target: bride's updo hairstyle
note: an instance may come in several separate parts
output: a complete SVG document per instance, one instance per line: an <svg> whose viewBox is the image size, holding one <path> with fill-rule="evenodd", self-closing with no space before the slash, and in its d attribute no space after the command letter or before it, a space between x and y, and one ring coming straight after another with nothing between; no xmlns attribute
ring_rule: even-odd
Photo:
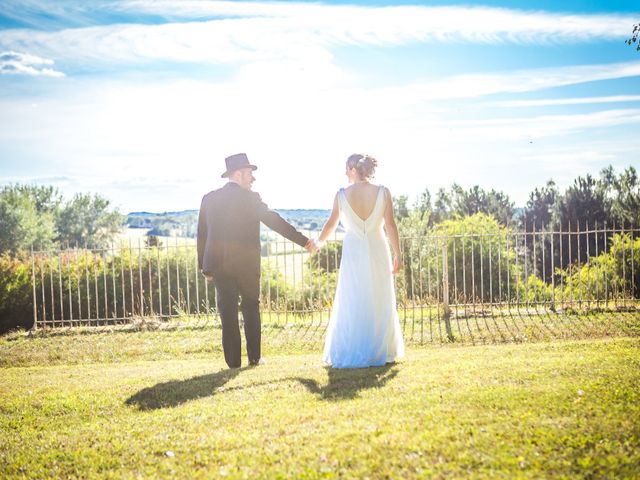
<svg viewBox="0 0 640 480"><path fill-rule="evenodd" d="M347 161L347 167L350 169L355 168L359 176L360 180L368 180L373 178L378 163L376 159L368 155L356 154L352 154Z"/></svg>

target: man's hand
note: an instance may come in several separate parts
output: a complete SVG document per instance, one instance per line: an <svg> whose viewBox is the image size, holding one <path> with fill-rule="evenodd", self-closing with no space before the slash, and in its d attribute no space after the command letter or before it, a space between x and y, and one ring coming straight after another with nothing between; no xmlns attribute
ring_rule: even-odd
<svg viewBox="0 0 640 480"><path fill-rule="evenodd" d="M317 246L313 240L311 239L309 239L307 243L306 243L304 247L309 253L313 254L317 252L319 250Z"/></svg>
<svg viewBox="0 0 640 480"><path fill-rule="evenodd" d="M213 282L214 278L213 276L209 274L204 274L206 273L202 272L203 275L208 282Z"/></svg>

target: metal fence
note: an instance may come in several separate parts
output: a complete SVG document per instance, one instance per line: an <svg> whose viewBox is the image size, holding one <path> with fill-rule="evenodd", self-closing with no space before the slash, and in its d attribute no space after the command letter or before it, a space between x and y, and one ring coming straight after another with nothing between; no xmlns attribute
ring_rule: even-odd
<svg viewBox="0 0 640 480"><path fill-rule="evenodd" d="M398 309L406 339L424 342L480 337L486 339L508 335L515 339L540 332L565 315L572 313L638 311L640 295L640 230L633 228L609 228L605 227L577 230L512 232L505 229L489 233L468 233L402 238L403 269L396 279ZM158 246L150 246L139 239L101 249L70 249L32 253L31 264L34 325L39 328L112 325L136 322L156 322L166 327L181 326L219 326L214 288L199 274L195 242L184 239L163 239ZM341 241L336 237L319 255L312 257L304 250L279 236L267 235L263 240L261 285L263 326L276 328L295 327L306 331L323 332L329 319L341 253Z"/></svg>

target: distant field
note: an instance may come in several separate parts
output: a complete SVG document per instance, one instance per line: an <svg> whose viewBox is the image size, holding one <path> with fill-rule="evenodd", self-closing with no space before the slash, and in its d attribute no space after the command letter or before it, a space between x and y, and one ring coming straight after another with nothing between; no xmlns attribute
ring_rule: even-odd
<svg viewBox="0 0 640 480"><path fill-rule="evenodd" d="M270 242L270 255L262 258L263 266L279 270L285 276L285 280L291 285L298 284L308 270L307 261L311 255L305 250L299 246L295 245L279 236L274 235ZM337 232L331 240L342 240L344 236L344 232ZM320 232L304 232L304 234L312 238Z"/></svg>
<svg viewBox="0 0 640 480"><path fill-rule="evenodd" d="M124 228L118 236L118 239L127 243L131 240L132 246L138 247L138 242L143 246L147 237L147 233L152 229L146 228ZM188 237L162 236L157 236L163 246L186 245L196 245L196 239Z"/></svg>
<svg viewBox="0 0 640 480"><path fill-rule="evenodd" d="M262 258L263 266L279 270L289 284L299 283L307 268L306 263L310 255L307 251L271 231L269 241L262 241L263 245L269 242L271 255ZM118 240L126 245L130 243L132 247L136 248L140 245L144 247L147 234L151 229L145 228L124 228L118 236ZM162 246L166 246L171 247L177 245L181 246L186 245L195 246L197 242L196 238L184 237L177 237L157 236ZM306 235L311 236L315 232L304 232Z"/></svg>
<svg viewBox="0 0 640 480"><path fill-rule="evenodd" d="M274 232L269 230L266 233L268 240L263 240L262 243L270 243L272 246L272 253L280 253L296 251L300 248ZM125 228L118 234L118 239L126 242L131 241L136 247L139 240L143 245L150 228ZM171 246L176 244L181 245L196 245L196 239L192 237L176 236L156 236L163 244ZM301 233L311 238L318 235L319 231L302 230ZM338 231L333 239L342 239L343 233Z"/></svg>
<svg viewBox="0 0 640 480"><path fill-rule="evenodd" d="M280 236L271 233L272 236L269 242L272 245L271 249L272 255L262 258L263 265L279 270L289 283L299 282L307 268L306 262L310 256L307 251L292 243ZM126 244L131 241L132 246L137 247L138 243L143 246L150 228L124 228L118 238ZM157 237L163 246L186 245L194 245L197 243L195 238L183 237ZM306 235L313 235L313 232L305 232Z"/></svg>
<svg viewBox="0 0 640 480"><path fill-rule="evenodd" d="M263 240L262 245L269 244L270 255L262 258L263 266L279 270L289 284L299 283L307 269L306 263L310 256L307 251L287 240L274 232L269 231L267 240ZM151 229L147 228L124 228L118 236L119 241L136 247L140 245L144 247L147 234ZM162 246L189 245L194 246L197 242L196 238L184 237L157 236ZM318 231L303 231L302 233L311 238L318 235ZM344 232L336 232L332 240L342 240Z"/></svg>
<svg viewBox="0 0 640 480"><path fill-rule="evenodd" d="M263 267L278 270L284 277L286 282L292 285L299 284L308 268L306 262L311 255L307 252L303 250L302 251L286 255L271 255L268 257L262 259Z"/></svg>

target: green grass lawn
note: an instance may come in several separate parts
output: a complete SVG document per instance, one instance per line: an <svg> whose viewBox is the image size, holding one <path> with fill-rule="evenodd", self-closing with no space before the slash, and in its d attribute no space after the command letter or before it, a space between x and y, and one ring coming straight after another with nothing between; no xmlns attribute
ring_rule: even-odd
<svg viewBox="0 0 640 480"><path fill-rule="evenodd" d="M130 323L122 325L45 329L38 330L33 338L26 338L24 333L12 333L0 337L0 366L34 366L58 364L121 362L136 360L159 360L221 357L221 333L219 319L212 316L182 317L161 321L157 319L135 319ZM418 309L399 310L405 343L412 346L446 343L480 345L494 345L498 343L521 343L640 336L640 312L594 312L587 314L572 313L516 312L497 311L494 315L462 317L458 312L449 320L453 341L448 336L445 321L434 312ZM263 347L267 355L306 353L321 350L329 315L329 310L308 315L263 312Z"/></svg>
<svg viewBox="0 0 640 480"><path fill-rule="evenodd" d="M431 478L637 478L640 470L640 339L631 337L476 346L433 346L409 348L405 361L379 368L333 371L322 367L318 347L300 343L285 348L271 338L264 339L268 365L227 371L216 341L214 345L209 331L183 331L165 335L155 332L94 334L42 335L30 340L17 333L0 338L0 478L218 478Z"/></svg>

